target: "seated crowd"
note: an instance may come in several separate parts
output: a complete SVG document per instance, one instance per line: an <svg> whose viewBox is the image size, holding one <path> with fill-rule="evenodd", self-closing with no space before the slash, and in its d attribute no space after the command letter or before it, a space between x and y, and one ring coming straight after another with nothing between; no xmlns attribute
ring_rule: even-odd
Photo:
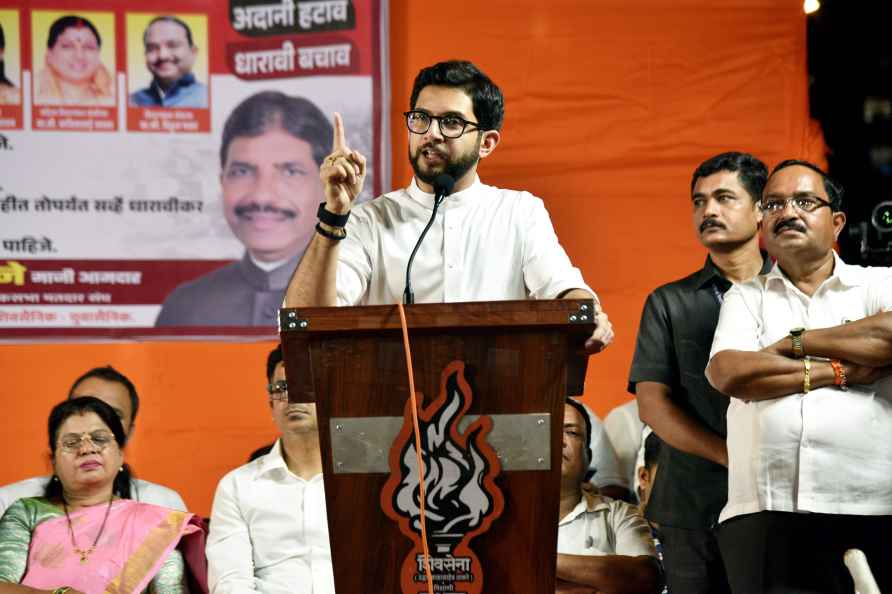
<svg viewBox="0 0 892 594"><path fill-rule="evenodd" d="M188 511L181 497L169 488L134 477L124 460L128 438L133 434L140 399L131 380L110 366L94 368L75 380L67 399L55 406L48 417L48 441L52 457L53 474L0 487L0 592L46 592L75 594L97 592L211 593L264 592L334 592L315 405L289 403L280 346L268 353L266 377L269 407L280 438L249 462L227 474L218 484L209 525ZM619 475L617 458L596 416L579 402L568 399L565 409L557 566L558 592L659 593L662 577L650 528L635 505L600 494L598 485L585 479L599 474L601 460L608 470L604 489L631 500L626 483Z"/></svg>

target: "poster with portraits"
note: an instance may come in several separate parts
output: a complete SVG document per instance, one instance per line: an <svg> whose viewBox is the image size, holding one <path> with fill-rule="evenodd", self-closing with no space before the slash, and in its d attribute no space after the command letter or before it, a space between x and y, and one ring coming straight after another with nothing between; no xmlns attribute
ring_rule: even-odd
<svg viewBox="0 0 892 594"><path fill-rule="evenodd" d="M387 185L386 0L98 0L88 1L0 0L0 341L67 337L272 336L287 281L314 231L322 195L318 166L331 148L333 113L341 113L349 145L366 155L370 166L362 200L379 194Z"/></svg>

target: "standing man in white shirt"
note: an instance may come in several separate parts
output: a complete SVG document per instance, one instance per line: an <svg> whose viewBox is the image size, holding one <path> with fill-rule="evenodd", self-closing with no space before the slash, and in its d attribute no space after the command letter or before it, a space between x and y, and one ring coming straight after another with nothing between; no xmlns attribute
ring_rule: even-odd
<svg viewBox="0 0 892 594"><path fill-rule="evenodd" d="M557 562L557 592L570 594L596 592L608 594L645 594L659 592L661 587L660 569L649 527L637 508L624 502L599 495L583 482L592 454L589 447L591 430L590 421L581 403L568 398L565 405L562 450L561 483Z"/></svg>
<svg viewBox="0 0 892 594"><path fill-rule="evenodd" d="M112 407L118 415L129 441L133 438L140 400L134 384L127 377L111 366L92 368L76 379L69 390L68 399L90 396L97 398ZM135 500L181 511L187 511L184 501L177 492L167 487L135 478L131 482L131 496ZM15 483L0 487L0 517L13 502L21 498L44 496L47 485L51 479L50 475L31 478Z"/></svg>
<svg viewBox="0 0 892 594"><path fill-rule="evenodd" d="M212 594L231 594L247 592L259 592L267 594L334 594L334 587L315 405L311 403L289 403L281 347L276 347L267 358L267 370L269 401L273 419L281 434L270 453L230 472L219 482L214 499L206 551L208 560L208 584Z"/></svg>
<svg viewBox="0 0 892 594"><path fill-rule="evenodd" d="M483 185L477 175L478 162L492 154L499 142L504 110L501 90L469 61L449 61L423 69L416 77L406 118L409 140L409 159L415 174L410 187L388 193L367 203L352 207L363 186L367 166L364 156L346 146L341 118L336 113L333 152L324 160L320 171L325 199L318 212L317 230L287 289L285 301L286 307L313 306L393 304L403 299L408 258L435 208L434 181L444 173L455 179L451 194L444 200L411 268L416 303L524 299L595 299L598 327L585 346L595 353L612 341L613 330L596 297L559 243L542 200L530 194Z"/></svg>
<svg viewBox="0 0 892 594"><path fill-rule="evenodd" d="M847 266L832 249L847 219L842 211L842 188L811 162L791 160L780 163L770 175L762 199L764 245L777 262L770 272L730 289L724 300L706 374L717 390L732 397L728 413L729 498L720 518L719 539L734 594L765 592L852 592L852 582L842 562L845 550L857 547L865 552L881 591L892 592L889 539L892 528L892 365L892 269Z"/></svg>

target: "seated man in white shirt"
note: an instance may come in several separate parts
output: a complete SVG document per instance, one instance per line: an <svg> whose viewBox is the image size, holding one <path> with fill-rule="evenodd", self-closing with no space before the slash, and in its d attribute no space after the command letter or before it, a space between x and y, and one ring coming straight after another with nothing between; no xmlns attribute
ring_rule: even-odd
<svg viewBox="0 0 892 594"><path fill-rule="evenodd" d="M208 582L211 594L258 592L269 594L334 594L334 588L315 404L289 404L281 346L268 355L267 368L269 402L273 419L281 435L269 453L230 472L219 482L214 499L206 551L208 560Z"/></svg>
<svg viewBox="0 0 892 594"><path fill-rule="evenodd" d="M96 397L111 406L119 416L129 441L132 440L140 401L135 387L129 379L111 366L93 368L75 380L69 391L68 398L72 399L87 396ZM135 500L186 512L186 505L178 493L171 489L154 483L134 478L131 484L131 496ZM19 498L43 496L51 476L39 476L0 487L0 517L8 507Z"/></svg>
<svg viewBox="0 0 892 594"><path fill-rule="evenodd" d="M725 295L706 373L714 388L729 396L727 446L729 465L729 497L720 517L719 542L733 592L852 593L853 585L842 558L848 548L863 550L882 592L892 592L889 534L892 530L892 363L892 268L849 266L834 252L834 244L847 220L842 208L843 189L813 163L789 159L774 167L762 195L762 240L776 264L769 272L731 288Z"/></svg>
<svg viewBox="0 0 892 594"><path fill-rule="evenodd" d="M557 563L557 592L569 594L657 594L662 586L661 573L649 527L635 506L596 494L582 483L591 455L589 448L590 423L581 404L569 398L565 405Z"/></svg>
<svg viewBox="0 0 892 594"><path fill-rule="evenodd" d="M347 146L341 117L336 113L333 150L319 168L326 199L319 210L316 231L287 289L285 307L394 304L400 301L426 303L537 299L594 299L597 327L585 347L595 353L613 340L613 330L597 299L560 245L542 200L526 192L503 189L483 184L477 174L478 163L493 153L499 142L504 110L502 93L498 86L470 62L450 60L421 70L416 78L405 119L409 143L409 159L415 174L410 186L359 205L353 205L363 186L366 168L365 156ZM412 265L412 290L406 282L407 264L414 247L430 220L430 227ZM445 176L452 180L447 197L435 196L435 182Z"/></svg>

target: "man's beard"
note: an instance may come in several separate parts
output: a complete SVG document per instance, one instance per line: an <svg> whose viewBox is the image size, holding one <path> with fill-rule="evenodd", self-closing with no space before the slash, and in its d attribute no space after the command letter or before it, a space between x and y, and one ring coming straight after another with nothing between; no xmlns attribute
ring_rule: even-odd
<svg viewBox="0 0 892 594"><path fill-rule="evenodd" d="M429 185L433 185L436 178L443 173L450 175L453 179L458 180L476 165L479 160L479 151L480 141L479 137L473 149L466 154L460 156L455 160L447 160L442 170L431 170L424 172L419 165L422 158L422 150L427 147L420 147L414 157L409 149L409 160L413 169L417 179Z"/></svg>

